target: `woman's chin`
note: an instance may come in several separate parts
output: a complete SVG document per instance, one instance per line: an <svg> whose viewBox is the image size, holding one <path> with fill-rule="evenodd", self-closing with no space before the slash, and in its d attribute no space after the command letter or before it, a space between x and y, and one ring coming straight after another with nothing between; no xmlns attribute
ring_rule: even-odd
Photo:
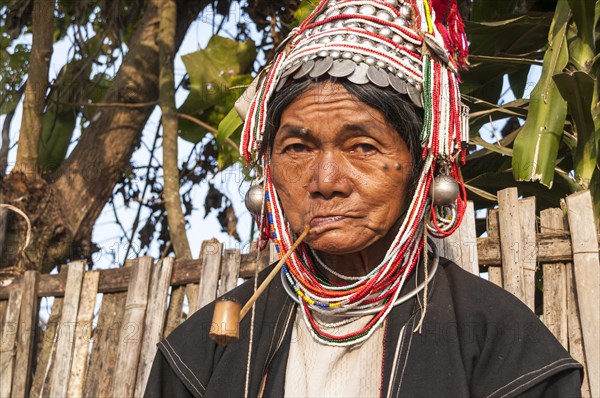
<svg viewBox="0 0 600 398"><path fill-rule="evenodd" d="M307 239L306 242L311 248L320 252L333 255L345 255L359 252L369 247L373 243L364 236L358 237L354 235L334 234L327 234L324 236L317 237L314 239Z"/></svg>

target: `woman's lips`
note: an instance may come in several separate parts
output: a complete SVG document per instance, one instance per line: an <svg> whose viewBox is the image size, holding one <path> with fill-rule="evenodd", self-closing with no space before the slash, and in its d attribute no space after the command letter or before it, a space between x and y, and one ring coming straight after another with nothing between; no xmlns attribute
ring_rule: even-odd
<svg viewBox="0 0 600 398"><path fill-rule="evenodd" d="M332 224L338 222L347 218L348 217L336 215L338 216L330 216L314 217L310 222L310 226L312 229L316 229L320 227L324 227L330 224Z"/></svg>

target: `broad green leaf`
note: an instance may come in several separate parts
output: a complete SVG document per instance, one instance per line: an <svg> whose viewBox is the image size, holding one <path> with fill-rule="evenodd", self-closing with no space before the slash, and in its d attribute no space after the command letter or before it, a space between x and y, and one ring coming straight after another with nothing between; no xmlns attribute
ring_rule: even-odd
<svg viewBox="0 0 600 398"><path fill-rule="evenodd" d="M233 107L227 115L219 124L217 133L215 137L218 143L223 144L239 129L243 126L243 121Z"/></svg>
<svg viewBox="0 0 600 398"><path fill-rule="evenodd" d="M574 154L574 162L576 177L585 181L590 181L597 162L597 151L595 139L595 128L592 113L592 102L594 94L594 79L586 73L581 71L576 71L572 73L561 73L554 76L554 80L563 98L567 101L569 113L573 119L577 135L577 148Z"/></svg>
<svg viewBox="0 0 600 398"><path fill-rule="evenodd" d="M240 43L234 40L215 35L210 40L205 49L182 56L182 60L189 75L190 83L190 94L178 111L192 115L217 103L221 98L227 94L231 86L228 77L239 75L251 65L256 56L256 49L253 42L249 41Z"/></svg>
<svg viewBox="0 0 600 398"><path fill-rule="evenodd" d="M589 72L591 68L594 55L595 40L594 39L594 24L595 18L594 1L590 0L567 0L570 6L577 35L577 39L571 44L571 60L574 64L579 65L578 69Z"/></svg>
<svg viewBox="0 0 600 398"><path fill-rule="evenodd" d="M200 112L193 114L194 117L211 126L213 130L217 130L217 127L233 107L235 102L244 91L245 87L252 81L251 75L240 75L238 76L227 76L227 84L229 88L220 94L220 100L216 103L207 107ZM207 133L212 132L186 119L179 119L179 125L180 137L188 141L195 143L199 142Z"/></svg>
<svg viewBox="0 0 600 398"><path fill-rule="evenodd" d="M566 42L566 31L570 10L566 0L559 0L549 36L550 47L546 52L541 78L531 94L530 107L527 119L519 135L515 141L513 156L513 174L516 181L538 181L551 189L553 181L555 165L559 146L567 111L567 104L560 94L552 78L554 74L562 72L568 61L568 50Z"/></svg>
<svg viewBox="0 0 600 398"><path fill-rule="evenodd" d="M65 159L75 127L76 121L76 113L71 110L57 114L52 111L46 111L42 120L42 132L40 141L38 154L40 167L44 170L49 171L53 171L57 169Z"/></svg>
<svg viewBox="0 0 600 398"><path fill-rule="evenodd" d="M232 146L231 142L238 143L243 124L243 121L233 107L225 118L220 122L217 133L215 137L218 145L219 151L218 159L219 169L223 170L239 160L239 148Z"/></svg>
<svg viewBox="0 0 600 398"><path fill-rule="evenodd" d="M178 111L192 116L216 128L242 92L244 87L253 79L244 73L254 61L256 56L256 49L254 43L250 41L240 43L234 40L215 35L211 39L204 50L200 50L182 57L184 63L190 79L190 92L187 98ZM181 138L197 144L209 131L199 125L184 119L180 119L179 128Z"/></svg>

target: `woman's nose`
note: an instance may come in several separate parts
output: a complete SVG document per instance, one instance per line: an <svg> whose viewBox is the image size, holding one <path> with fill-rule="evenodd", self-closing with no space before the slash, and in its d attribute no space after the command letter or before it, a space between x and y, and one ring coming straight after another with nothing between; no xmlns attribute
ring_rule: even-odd
<svg viewBox="0 0 600 398"><path fill-rule="evenodd" d="M310 167L311 178L308 187L308 189L311 195L329 199L336 196L345 197L349 195L351 191L351 184L347 170L342 159L338 159L334 154L326 153L320 156Z"/></svg>

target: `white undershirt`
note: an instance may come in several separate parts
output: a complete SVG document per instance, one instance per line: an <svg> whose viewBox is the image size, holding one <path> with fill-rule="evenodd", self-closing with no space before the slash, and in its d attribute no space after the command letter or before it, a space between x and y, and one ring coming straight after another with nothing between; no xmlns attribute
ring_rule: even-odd
<svg viewBox="0 0 600 398"><path fill-rule="evenodd" d="M337 347L325 345L314 340L303 319L299 308L293 327L289 356L286 369L285 390L285 397L293 398L306 397L380 397L383 351L384 327L380 326L363 344L346 347ZM355 331L367 324L373 316L366 316L358 319L349 324L330 329L324 328L327 332L338 335L344 334ZM342 319L335 317L336 321Z"/></svg>

